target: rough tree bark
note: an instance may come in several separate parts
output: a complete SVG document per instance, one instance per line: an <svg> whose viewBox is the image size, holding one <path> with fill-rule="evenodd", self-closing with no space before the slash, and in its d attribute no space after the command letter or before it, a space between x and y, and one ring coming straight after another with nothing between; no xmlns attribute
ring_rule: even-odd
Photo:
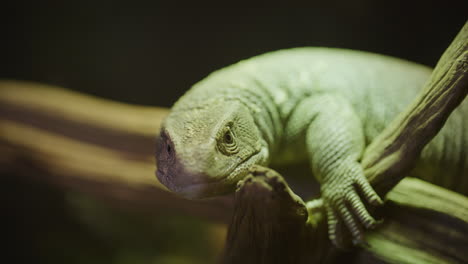
<svg viewBox="0 0 468 264"><path fill-rule="evenodd" d="M339 255L327 240L325 218L316 204L308 207L313 209L308 211L305 203L291 191L280 175L269 169L255 167L250 176L240 184L235 197L234 213L229 228L223 263L289 263L336 262ZM405 179L387 197L388 201L383 211L386 223L368 235L369 246L357 249L352 259L348 257L345 262L374 263L468 263L468 256L465 252L468 244L468 199L461 195L447 191L441 191L437 187L416 179ZM380 195L384 196L401 181L414 164L423 148L441 129L450 114L464 99L468 92L468 22L444 53L420 94L408 108L398 116L371 144L365 151L362 162L366 175L373 186ZM454 206L448 210L447 206Z"/></svg>

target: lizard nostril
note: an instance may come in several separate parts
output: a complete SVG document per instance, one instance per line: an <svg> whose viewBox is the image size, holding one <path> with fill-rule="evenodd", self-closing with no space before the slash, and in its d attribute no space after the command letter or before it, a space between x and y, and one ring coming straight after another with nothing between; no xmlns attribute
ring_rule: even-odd
<svg viewBox="0 0 468 264"><path fill-rule="evenodd" d="M163 130L164 131L161 131L160 137L158 141L156 153L157 157L156 157L158 164L162 161L164 161L161 163L167 164L167 162L170 162L174 160L175 153L175 149L174 148L173 143L167 131Z"/></svg>
<svg viewBox="0 0 468 264"><path fill-rule="evenodd" d="M168 143L166 149L168 154L170 155L172 151L171 145L169 144Z"/></svg>
<svg viewBox="0 0 468 264"><path fill-rule="evenodd" d="M165 147L163 145L163 149L165 148L165 153L164 158L168 161L173 161L174 159L175 154L175 150L173 146L172 141L169 137L165 137L164 140Z"/></svg>

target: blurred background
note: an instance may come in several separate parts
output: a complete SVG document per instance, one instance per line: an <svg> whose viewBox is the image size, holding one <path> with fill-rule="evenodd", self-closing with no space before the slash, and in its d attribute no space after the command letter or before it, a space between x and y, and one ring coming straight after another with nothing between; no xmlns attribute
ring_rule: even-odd
<svg viewBox="0 0 468 264"><path fill-rule="evenodd" d="M1 6L0 31L0 79L30 80L54 85L126 103L168 107L193 84L215 70L246 58L266 52L286 48L305 46L321 46L357 49L386 54L418 62L432 67L468 18L468 1L376 1L368 0L346 1L310 1L289 6L275 6L266 2L262 5L241 7L230 4L219 6L213 3L188 6L178 2L142 1L44 1L12 1ZM144 212L119 208L82 194L66 192L30 179L21 179L5 174L0 192L2 204L3 240L8 243L7 254L19 263L211 263L221 250L225 231L223 225L172 212L163 213L150 217Z"/></svg>

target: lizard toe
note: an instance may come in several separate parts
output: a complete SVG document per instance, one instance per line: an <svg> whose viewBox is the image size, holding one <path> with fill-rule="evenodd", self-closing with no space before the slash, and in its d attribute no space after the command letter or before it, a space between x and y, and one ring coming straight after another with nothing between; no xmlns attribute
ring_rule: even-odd
<svg viewBox="0 0 468 264"><path fill-rule="evenodd" d="M383 201L371 186L370 184L364 176L365 175L361 175L357 178L356 183L358 188L362 193L364 197L371 205L375 206L379 206L383 205Z"/></svg>
<svg viewBox="0 0 468 264"><path fill-rule="evenodd" d="M364 239L364 232L361 227L356 221L353 215L350 211L345 204L341 204L338 209L341 217L349 232L350 232L352 236L352 240L361 241L365 240Z"/></svg>
<svg viewBox="0 0 468 264"><path fill-rule="evenodd" d="M372 217L361 200L357 193L353 193L348 195L347 194L346 201L347 205L348 205L353 213L366 228L372 228L376 226L378 222Z"/></svg>
<svg viewBox="0 0 468 264"><path fill-rule="evenodd" d="M342 248L342 246L340 242L339 241L337 231L338 218L336 214L333 209L329 206L326 206L327 220L328 228L328 232L329 238L333 245L338 248Z"/></svg>

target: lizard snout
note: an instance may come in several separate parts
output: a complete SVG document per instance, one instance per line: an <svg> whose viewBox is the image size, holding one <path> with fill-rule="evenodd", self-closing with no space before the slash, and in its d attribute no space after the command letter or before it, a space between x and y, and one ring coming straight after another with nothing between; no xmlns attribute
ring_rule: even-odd
<svg viewBox="0 0 468 264"><path fill-rule="evenodd" d="M156 176L160 182L171 190L175 187L171 178L174 174L173 169L176 161L175 154L176 156L174 145L170 137L167 132L163 130L157 140L156 149L156 163L157 165Z"/></svg>
<svg viewBox="0 0 468 264"><path fill-rule="evenodd" d="M205 175L194 169L196 167L193 163L191 167L189 164L183 164L182 160L184 160L183 150L177 150L175 145L167 131L163 130L160 137L158 139L156 149L156 164L157 168L156 172L156 176L159 181L170 190L176 193L178 193L184 196L197 196L193 193L188 193L191 195L184 195L187 191L188 187L196 185L202 187L206 179Z"/></svg>

